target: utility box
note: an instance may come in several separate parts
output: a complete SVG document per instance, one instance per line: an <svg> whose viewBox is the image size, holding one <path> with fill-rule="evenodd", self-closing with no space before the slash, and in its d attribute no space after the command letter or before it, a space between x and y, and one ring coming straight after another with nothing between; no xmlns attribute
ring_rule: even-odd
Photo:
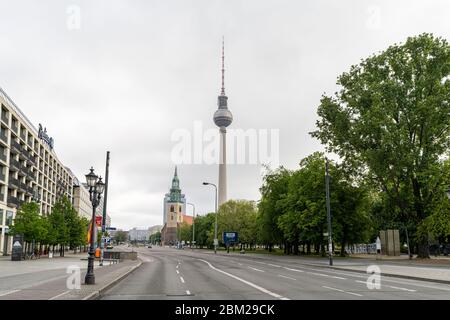
<svg viewBox="0 0 450 320"><path fill-rule="evenodd" d="M380 231L381 251L382 255L395 256L399 256L400 254L400 241L399 230L397 229L390 229L386 230Z"/></svg>
<svg viewBox="0 0 450 320"><path fill-rule="evenodd" d="M21 235L16 235L13 237L13 241L11 259L13 261L22 261L23 259L23 236Z"/></svg>

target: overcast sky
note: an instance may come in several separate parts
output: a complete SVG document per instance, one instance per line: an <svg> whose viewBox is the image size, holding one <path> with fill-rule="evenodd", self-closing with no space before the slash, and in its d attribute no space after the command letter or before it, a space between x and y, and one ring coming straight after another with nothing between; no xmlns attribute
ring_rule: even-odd
<svg viewBox="0 0 450 320"><path fill-rule="evenodd" d="M297 168L300 159L317 150L323 151L323 147L307 133L315 129L316 111L321 94L336 92L336 77L362 59L395 43L404 42L407 37L427 32L450 39L450 1L332 1L195 0L73 1L8 1L0 0L0 85L35 125L42 123L55 141L55 149L59 158L82 180L91 166L104 176L106 150L111 151L108 211L112 219L112 225L124 229L162 224L163 196L169 189L174 169L171 152L175 144L170 137L177 128L193 131L195 121L200 121L205 129L214 128L212 119L220 90L221 38L225 35L225 83L229 107L235 119L230 129L280 129L280 163L291 169ZM217 182L218 165L182 164L178 171L182 190L188 201L196 203L197 213L203 214L214 209L213 189L202 186L202 181ZM258 200L261 181L261 165L229 165L228 174L228 198Z"/></svg>

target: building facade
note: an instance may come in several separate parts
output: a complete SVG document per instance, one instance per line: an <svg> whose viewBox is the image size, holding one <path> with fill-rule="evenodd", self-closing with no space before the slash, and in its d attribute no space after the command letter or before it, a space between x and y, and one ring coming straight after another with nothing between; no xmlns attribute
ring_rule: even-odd
<svg viewBox="0 0 450 320"><path fill-rule="evenodd" d="M1 233L0 246L0 254L6 254L11 252L12 244L11 237L7 235L8 230L12 223L18 208L23 202L37 201L40 206L40 214L48 215L56 201L62 196L66 196L72 202L73 188L73 175L59 160L54 150L54 143L53 138L49 137L46 130L40 124L38 130L0 87L0 103L1 107L0 126L0 229Z"/></svg>

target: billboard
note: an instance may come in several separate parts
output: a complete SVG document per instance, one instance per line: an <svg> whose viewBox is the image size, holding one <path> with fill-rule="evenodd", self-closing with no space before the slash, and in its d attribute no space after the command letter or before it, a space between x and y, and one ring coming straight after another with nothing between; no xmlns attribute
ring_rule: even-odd
<svg viewBox="0 0 450 320"><path fill-rule="evenodd" d="M238 243L238 233L236 232L223 232L223 241L225 245L233 244Z"/></svg>

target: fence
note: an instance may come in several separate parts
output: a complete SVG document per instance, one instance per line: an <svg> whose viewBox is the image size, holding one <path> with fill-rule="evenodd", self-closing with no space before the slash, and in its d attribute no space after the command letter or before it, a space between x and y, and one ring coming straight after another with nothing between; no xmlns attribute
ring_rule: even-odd
<svg viewBox="0 0 450 320"><path fill-rule="evenodd" d="M377 254L376 243L371 243L373 244L361 244L347 245L345 249L345 252L348 254Z"/></svg>

